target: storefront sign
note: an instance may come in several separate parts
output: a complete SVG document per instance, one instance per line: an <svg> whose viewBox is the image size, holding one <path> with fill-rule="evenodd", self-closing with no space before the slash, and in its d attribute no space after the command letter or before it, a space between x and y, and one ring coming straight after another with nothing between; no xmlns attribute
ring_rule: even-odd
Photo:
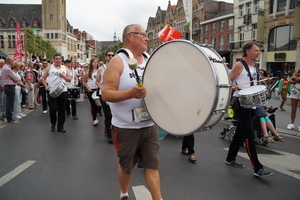
<svg viewBox="0 0 300 200"><path fill-rule="evenodd" d="M275 53L274 56L274 60L277 61L285 61L286 59L286 53Z"/></svg>

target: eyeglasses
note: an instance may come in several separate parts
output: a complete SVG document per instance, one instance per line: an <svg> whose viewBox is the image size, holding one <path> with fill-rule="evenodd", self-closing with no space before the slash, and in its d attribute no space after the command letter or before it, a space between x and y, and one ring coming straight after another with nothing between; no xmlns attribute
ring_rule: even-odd
<svg viewBox="0 0 300 200"><path fill-rule="evenodd" d="M48 64L46 63L41 63L44 64Z"/></svg>
<svg viewBox="0 0 300 200"><path fill-rule="evenodd" d="M114 55L113 54L109 54L106 56L110 57L114 57Z"/></svg>
<svg viewBox="0 0 300 200"><path fill-rule="evenodd" d="M142 32L129 32L132 34L138 34L142 36L144 38L148 37L147 34L148 33Z"/></svg>

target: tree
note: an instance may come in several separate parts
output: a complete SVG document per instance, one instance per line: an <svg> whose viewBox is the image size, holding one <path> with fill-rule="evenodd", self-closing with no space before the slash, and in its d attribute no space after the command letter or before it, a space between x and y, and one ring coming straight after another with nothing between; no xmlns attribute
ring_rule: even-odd
<svg viewBox="0 0 300 200"><path fill-rule="evenodd" d="M119 41L115 44L110 46L109 46L106 50L102 52L98 55L99 61L105 61L105 55L107 51L114 51L112 52L116 53L118 49L123 48L124 44L123 46L123 42Z"/></svg>
<svg viewBox="0 0 300 200"><path fill-rule="evenodd" d="M26 39L25 43L28 53L38 55L42 57L46 56L43 54L45 53L48 59L51 59L54 55L54 54L58 53L53 46L50 41L44 40L41 36L37 35L35 35L34 30L30 28L24 28L26 29L25 32L26 33L25 37Z"/></svg>

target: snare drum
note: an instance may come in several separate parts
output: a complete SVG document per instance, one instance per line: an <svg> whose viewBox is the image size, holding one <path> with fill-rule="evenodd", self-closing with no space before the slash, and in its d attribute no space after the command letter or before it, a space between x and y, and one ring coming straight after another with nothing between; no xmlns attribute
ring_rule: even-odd
<svg viewBox="0 0 300 200"><path fill-rule="evenodd" d="M94 93L93 91L92 97L94 101L97 106L101 106L100 98L101 97L97 96L97 91L95 91Z"/></svg>
<svg viewBox="0 0 300 200"><path fill-rule="evenodd" d="M60 95L62 94L66 87L66 84L65 83L61 81L62 82L58 82L54 87L50 89L49 94L51 97L56 98Z"/></svg>
<svg viewBox="0 0 300 200"><path fill-rule="evenodd" d="M169 133L175 135L186 135L191 134L197 131L203 131L209 129L217 123L222 117L228 107L231 94L231 87L228 73L226 67L225 62L215 50L206 45L198 45L186 40L172 40L174 41L164 43L154 51L147 63L143 76L143 82L144 86L147 90L147 94L144 99L144 103L148 113L152 119L160 128Z"/></svg>
<svg viewBox="0 0 300 200"><path fill-rule="evenodd" d="M251 108L255 106L260 106L264 105L268 103L267 92L267 87L264 85L255 85L241 90L238 92L240 104L241 107L246 108Z"/></svg>
<svg viewBox="0 0 300 200"><path fill-rule="evenodd" d="M79 98L80 98L80 88L78 87L68 87L68 100L75 100Z"/></svg>

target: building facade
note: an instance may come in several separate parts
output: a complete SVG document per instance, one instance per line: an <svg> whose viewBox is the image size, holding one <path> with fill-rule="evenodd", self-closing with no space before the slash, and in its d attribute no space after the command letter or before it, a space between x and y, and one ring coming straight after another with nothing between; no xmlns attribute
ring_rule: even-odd
<svg viewBox="0 0 300 200"><path fill-rule="evenodd" d="M84 31L80 31L74 28L68 21L66 17L66 0L42 0L42 5L34 4L0 4L0 51L1 51L8 55L14 55L16 47L16 29L15 25L17 21L20 25L22 38L24 38L24 28L26 27L34 29L36 34L42 37L43 39L51 42L57 52L61 53L63 59L70 59L79 62L87 62L92 58L99 54L99 49L101 49L101 44L99 41L95 41L91 35ZM23 55L25 55L24 41L23 39Z"/></svg>

